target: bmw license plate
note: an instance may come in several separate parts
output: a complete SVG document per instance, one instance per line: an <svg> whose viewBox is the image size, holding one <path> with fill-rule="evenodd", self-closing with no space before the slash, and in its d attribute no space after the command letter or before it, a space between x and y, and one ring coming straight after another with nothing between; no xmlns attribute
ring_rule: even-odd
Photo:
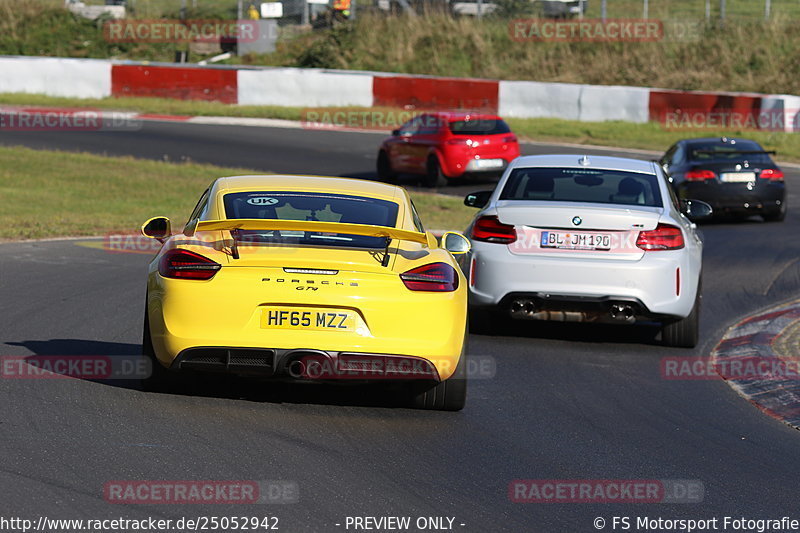
<svg viewBox="0 0 800 533"><path fill-rule="evenodd" d="M736 173L722 173L720 177L723 182L746 182L755 181L756 177L755 172L740 172Z"/></svg>
<svg viewBox="0 0 800 533"><path fill-rule="evenodd" d="M547 248L576 250L588 250L607 251L611 249L611 235L609 234L582 232L568 232L545 231L541 232L540 248Z"/></svg>
<svg viewBox="0 0 800 533"><path fill-rule="evenodd" d="M356 326L356 317L354 312L350 310L319 308L266 307L263 311L261 319L261 327L267 329L285 329L331 331L354 331Z"/></svg>

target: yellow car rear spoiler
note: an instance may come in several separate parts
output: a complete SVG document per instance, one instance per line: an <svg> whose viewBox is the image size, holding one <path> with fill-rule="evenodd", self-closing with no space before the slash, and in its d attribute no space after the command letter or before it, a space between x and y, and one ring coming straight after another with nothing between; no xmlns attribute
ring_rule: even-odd
<svg viewBox="0 0 800 533"><path fill-rule="evenodd" d="M192 236L198 231L246 230L279 231L306 231L326 233L335 233L388 238L419 243L425 245L429 245L429 240L425 233L390 227L371 225L333 222L262 219L226 219L224 220L213 220L196 222L187 226L184 232L185 236Z"/></svg>

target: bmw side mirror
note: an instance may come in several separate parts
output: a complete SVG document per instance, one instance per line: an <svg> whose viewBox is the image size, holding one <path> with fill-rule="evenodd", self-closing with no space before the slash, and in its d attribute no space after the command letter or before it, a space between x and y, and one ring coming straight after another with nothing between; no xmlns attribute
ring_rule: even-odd
<svg viewBox="0 0 800 533"><path fill-rule="evenodd" d="M708 203L697 200L681 200L681 211L692 220L701 220L710 218L713 213L713 208Z"/></svg>
<svg viewBox="0 0 800 533"><path fill-rule="evenodd" d="M171 236L171 225L170 220L166 217L160 216L151 218L142 225L141 230L142 234L146 237L156 239L163 243L168 238Z"/></svg>
<svg viewBox="0 0 800 533"><path fill-rule="evenodd" d="M491 196L493 191L478 191L467 195L464 200L464 205L471 207L477 208L481 208L485 206L488 202Z"/></svg>
<svg viewBox="0 0 800 533"><path fill-rule="evenodd" d="M445 232L442 238L443 247L454 255L460 255L468 253L471 248L471 243L465 236L457 232Z"/></svg>

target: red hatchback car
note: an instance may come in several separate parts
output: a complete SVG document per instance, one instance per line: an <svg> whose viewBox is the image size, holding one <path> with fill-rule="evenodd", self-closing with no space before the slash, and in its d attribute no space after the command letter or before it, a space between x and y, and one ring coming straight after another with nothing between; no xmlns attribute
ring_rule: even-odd
<svg viewBox="0 0 800 533"><path fill-rule="evenodd" d="M498 116L487 114L440 112L421 114L406 123L382 143L377 157L377 170L380 180L391 181L400 173L423 175L423 184L432 187L443 186L455 179L468 174L500 175L508 163L520 155L518 140L504 121Z"/></svg>

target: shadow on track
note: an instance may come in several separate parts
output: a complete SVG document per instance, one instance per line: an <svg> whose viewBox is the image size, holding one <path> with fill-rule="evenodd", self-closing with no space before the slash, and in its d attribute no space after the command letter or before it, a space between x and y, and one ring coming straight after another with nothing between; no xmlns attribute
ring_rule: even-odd
<svg viewBox="0 0 800 533"><path fill-rule="evenodd" d="M662 346L658 338L659 330L658 326L646 324L632 325L599 324L571 322L559 322L514 320L494 321L491 325L491 330L487 330L485 326L474 331L471 326L470 335L516 337L522 338L556 340L583 343L608 344L636 344Z"/></svg>
<svg viewBox="0 0 800 533"><path fill-rule="evenodd" d="M108 386L141 391L150 395L181 395L271 403L311 404L368 407L408 407L405 385L390 382L371 384L346 383L342 384L291 382L207 373L176 374L168 387L157 392L144 392L139 379L95 379L86 376L72 375L73 378ZM24 360L37 367L49 369L54 359L64 355L64 360L111 358L113 368L123 361L143 362L141 344L96 341L81 339L51 339L14 342L6 342L5 345L25 347L35 355L24 356Z"/></svg>

